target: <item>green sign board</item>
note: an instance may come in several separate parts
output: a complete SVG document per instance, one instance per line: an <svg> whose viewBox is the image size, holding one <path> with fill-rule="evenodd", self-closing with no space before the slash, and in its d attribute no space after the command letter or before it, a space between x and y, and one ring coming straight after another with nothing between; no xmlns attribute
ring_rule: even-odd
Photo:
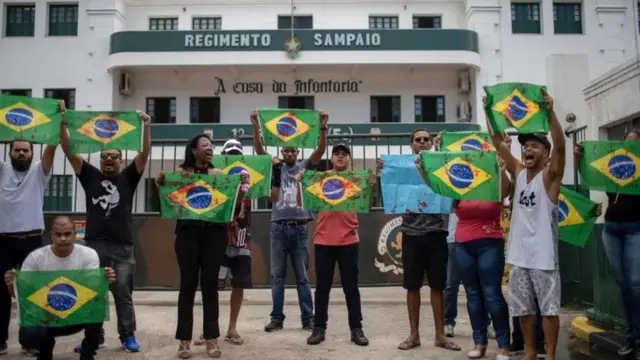
<svg viewBox="0 0 640 360"><path fill-rule="evenodd" d="M228 51L285 51L292 54L302 51L329 51L346 50L373 51L377 50L406 51L467 51L478 52L478 36L476 32L464 29L398 29L394 30L297 30L292 34L291 30L211 31L128 31L118 32L111 35L110 54L133 52Z"/></svg>
<svg viewBox="0 0 640 360"><path fill-rule="evenodd" d="M396 145L409 145L408 135L417 128L425 128L432 132L449 131L475 131L480 130L479 124L465 123L371 123L347 124L329 124L328 134L330 144L338 142L345 142L355 145L375 145L379 146ZM159 124L151 126L153 140L160 142L176 142L176 145L182 145L193 136L209 131L218 142L233 138L240 138L245 145L250 145L253 132L252 126L248 124L213 124L209 125L203 124Z"/></svg>

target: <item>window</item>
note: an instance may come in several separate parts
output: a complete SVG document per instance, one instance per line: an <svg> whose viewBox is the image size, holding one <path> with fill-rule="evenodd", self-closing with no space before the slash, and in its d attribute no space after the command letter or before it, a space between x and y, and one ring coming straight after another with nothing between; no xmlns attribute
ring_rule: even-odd
<svg viewBox="0 0 640 360"><path fill-rule="evenodd" d="M415 122L445 122L444 96L415 96L414 102Z"/></svg>
<svg viewBox="0 0 640 360"><path fill-rule="evenodd" d="M582 17L582 8L580 3L553 3L554 34L583 34Z"/></svg>
<svg viewBox="0 0 640 360"><path fill-rule="evenodd" d="M398 16L369 16L369 29L398 29Z"/></svg>
<svg viewBox="0 0 640 360"><path fill-rule="evenodd" d="M511 6L512 33L517 34L541 34L540 16L540 3L512 3Z"/></svg>
<svg viewBox="0 0 640 360"><path fill-rule="evenodd" d="M154 31L167 31L178 30L178 17L172 17L170 18L149 18L149 30Z"/></svg>
<svg viewBox="0 0 640 360"><path fill-rule="evenodd" d="M413 29L426 29L441 28L441 16L413 16Z"/></svg>
<svg viewBox="0 0 640 360"><path fill-rule="evenodd" d="M216 97L192 97L190 100L190 123L220 123L220 98Z"/></svg>
<svg viewBox="0 0 640 360"><path fill-rule="evenodd" d="M315 102L313 96L280 96L278 99L278 107L286 109L286 108L291 109L311 109L309 110L315 109Z"/></svg>
<svg viewBox="0 0 640 360"><path fill-rule="evenodd" d="M31 97L32 93L31 89L4 89L0 92L5 95L24 96Z"/></svg>
<svg viewBox="0 0 640 360"><path fill-rule="evenodd" d="M151 117L153 123L176 123L176 97L163 97L161 98L147 98L146 103L146 110L147 114Z"/></svg>
<svg viewBox="0 0 640 360"><path fill-rule="evenodd" d="M71 5L69 4L60 5L56 4L51 4L49 7L49 21L48 36L77 36L78 28L78 5L76 4Z"/></svg>
<svg viewBox="0 0 640 360"><path fill-rule="evenodd" d="M370 99L370 122L373 123L401 122L401 115L400 96L372 96Z"/></svg>
<svg viewBox="0 0 640 360"><path fill-rule="evenodd" d="M313 29L313 16L293 16L293 29ZM278 29L292 29L292 17L287 15L282 16L278 16Z"/></svg>
<svg viewBox="0 0 640 360"><path fill-rule="evenodd" d="M10 37L34 37L35 21L35 5L6 5L5 36Z"/></svg>
<svg viewBox="0 0 640 360"><path fill-rule="evenodd" d="M73 175L52 175L46 188L44 194L43 211L72 211L73 198L72 197L72 187Z"/></svg>
<svg viewBox="0 0 640 360"><path fill-rule="evenodd" d="M45 89L45 98L50 98L60 100L64 100L67 109L75 109L75 93L76 93L75 89Z"/></svg>
<svg viewBox="0 0 640 360"><path fill-rule="evenodd" d="M160 212L159 196L157 188L155 185L155 179L151 178L147 178L145 181L145 212Z"/></svg>
<svg viewBox="0 0 640 360"><path fill-rule="evenodd" d="M222 19L219 17L198 17L192 19L192 30L220 30L222 26L221 25Z"/></svg>

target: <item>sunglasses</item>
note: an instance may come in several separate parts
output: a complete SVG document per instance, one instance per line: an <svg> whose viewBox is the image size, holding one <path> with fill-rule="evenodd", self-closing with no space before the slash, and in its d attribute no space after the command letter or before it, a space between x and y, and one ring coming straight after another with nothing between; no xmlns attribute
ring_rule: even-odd
<svg viewBox="0 0 640 360"><path fill-rule="evenodd" d="M120 159L120 154L106 153L102 153L100 156L102 160L105 160L110 158L114 160Z"/></svg>
<svg viewBox="0 0 640 360"><path fill-rule="evenodd" d="M430 137L418 137L414 138L414 141L417 142L425 142L425 143L430 141Z"/></svg>

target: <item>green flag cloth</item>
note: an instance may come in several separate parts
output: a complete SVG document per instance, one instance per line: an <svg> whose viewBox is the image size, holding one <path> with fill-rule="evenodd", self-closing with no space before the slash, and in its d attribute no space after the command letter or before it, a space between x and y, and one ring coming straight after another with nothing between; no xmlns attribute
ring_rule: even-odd
<svg viewBox="0 0 640 360"><path fill-rule="evenodd" d="M56 145L59 143L60 126L60 118L59 101L52 99L40 99L20 96L6 95L0 95L0 141L22 140L49 145Z"/></svg>
<svg viewBox="0 0 640 360"><path fill-rule="evenodd" d="M240 188L241 175L210 175L190 174L170 173L164 175L164 184L159 188L162 218L200 220L218 223L229 223L232 219Z"/></svg>
<svg viewBox="0 0 640 360"><path fill-rule="evenodd" d="M582 142L583 152L579 162L579 171L584 183L591 189L615 193L640 195L640 142L631 140L633 141L586 141Z"/></svg>
<svg viewBox="0 0 640 360"><path fill-rule="evenodd" d="M141 151L142 145L142 136L143 130L142 121L136 111L116 112L100 112L78 111L68 110L65 119L69 131L70 147L70 151L75 154L80 153L88 153L100 151L104 149L111 149Z"/></svg>
<svg viewBox="0 0 640 360"><path fill-rule="evenodd" d="M462 200L473 200L495 202L501 202L500 189L500 178L496 152L478 151L450 152L438 152L422 151L420 155L423 168L427 174L429 187L436 193L442 196Z"/></svg>
<svg viewBox="0 0 640 360"><path fill-rule="evenodd" d="M485 87L486 97L486 105L485 109L492 128L496 133L503 132L507 129L513 128L519 133L549 132L549 128L548 113L544 102L543 87L537 85L522 83L501 83L489 87Z"/></svg>
<svg viewBox="0 0 640 360"><path fill-rule="evenodd" d="M586 197L563 186L559 195L558 208L558 215L559 239L566 242L579 247L584 247L586 244L593 229L596 219L595 212L596 204Z"/></svg>
<svg viewBox="0 0 640 360"><path fill-rule="evenodd" d="M369 178L370 174L369 170L334 172L335 171L321 172L306 170L300 183L302 194L302 206L304 210L315 212L320 212L343 211L361 213L368 213L370 209L371 189L369 185Z"/></svg>
<svg viewBox="0 0 640 360"><path fill-rule="evenodd" d="M472 151L496 151L495 147L492 144L489 134L486 132L480 132L463 131L459 132L442 132L440 147L441 151L449 152Z"/></svg>
<svg viewBox="0 0 640 360"><path fill-rule="evenodd" d="M271 181L272 159L270 155L222 155L213 157L212 162L215 167L220 169L225 173L231 175L239 175L243 170L249 175L249 190L244 196L251 199L256 199L270 196L271 190Z"/></svg>
<svg viewBox="0 0 640 360"><path fill-rule="evenodd" d="M289 147L298 148L316 148L320 129L320 118L319 111L315 110L293 109L259 109L257 111L261 127L263 137L264 145L269 146Z"/></svg>
<svg viewBox="0 0 640 360"><path fill-rule="evenodd" d="M104 268L95 269L48 271L18 271L15 276L16 286L16 294L18 306L20 325L28 327L56 327L103 322L109 319L108 293L109 289Z"/></svg>

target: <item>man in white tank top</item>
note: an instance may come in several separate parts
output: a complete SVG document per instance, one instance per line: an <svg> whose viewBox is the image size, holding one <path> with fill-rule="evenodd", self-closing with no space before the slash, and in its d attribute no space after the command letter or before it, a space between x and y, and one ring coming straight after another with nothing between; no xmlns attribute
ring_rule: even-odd
<svg viewBox="0 0 640 360"><path fill-rule="evenodd" d="M549 113L550 131L553 149L545 134L541 133L519 135L518 140L522 146L522 162L512 155L501 134L492 134L493 143L515 181L515 189L506 262L512 266L509 276L509 308L511 316L519 317L526 349L524 360L532 360L536 358L536 299L543 319L543 326L546 343L546 359L554 360L558 340L561 285L558 262L557 212L556 208L561 187L565 164L565 143L563 129L553 109L553 99L544 91L546 109ZM493 132L489 123L489 130Z"/></svg>

